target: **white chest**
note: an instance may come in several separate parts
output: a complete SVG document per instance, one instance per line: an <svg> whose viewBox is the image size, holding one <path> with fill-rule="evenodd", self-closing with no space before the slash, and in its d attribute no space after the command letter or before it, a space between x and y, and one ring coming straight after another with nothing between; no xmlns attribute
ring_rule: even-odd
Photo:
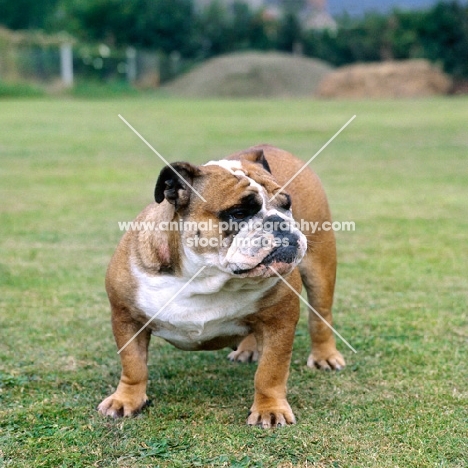
<svg viewBox="0 0 468 468"><path fill-rule="evenodd" d="M248 328L242 323L242 319L256 311L258 301L277 281L276 277L260 280L236 279L223 272L217 272L215 276L207 276L202 274L187 285L191 278L181 278L167 275L151 276L133 266L132 270L138 284L136 299L137 307L152 321L148 325L155 335L165 339L183 349L193 349L202 343L221 336L243 336L248 334Z"/></svg>

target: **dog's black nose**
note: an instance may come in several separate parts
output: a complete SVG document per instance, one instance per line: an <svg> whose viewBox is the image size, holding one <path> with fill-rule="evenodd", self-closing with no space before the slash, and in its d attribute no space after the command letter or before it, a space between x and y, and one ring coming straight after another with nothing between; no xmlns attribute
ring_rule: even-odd
<svg viewBox="0 0 468 468"><path fill-rule="evenodd" d="M263 226L265 231L275 233L283 233L291 231L291 226L289 222L283 218L277 215L271 215L263 220Z"/></svg>
<svg viewBox="0 0 468 468"><path fill-rule="evenodd" d="M278 239L282 240L283 246L286 240L288 246L293 247L298 247L298 235L292 232L292 224L288 221L281 217L277 215L271 215L264 219L263 224L265 231L270 232Z"/></svg>

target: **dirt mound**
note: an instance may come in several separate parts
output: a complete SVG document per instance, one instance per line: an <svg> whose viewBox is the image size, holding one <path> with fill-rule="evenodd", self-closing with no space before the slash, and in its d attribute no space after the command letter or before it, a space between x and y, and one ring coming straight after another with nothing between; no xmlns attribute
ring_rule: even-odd
<svg viewBox="0 0 468 468"><path fill-rule="evenodd" d="M405 61L395 61L379 63L351 65L340 68L325 77L318 87L316 94L321 97L332 98L390 98L419 97L440 94L447 94L453 85L451 79L437 68L425 60L409 60Z"/></svg>
<svg viewBox="0 0 468 468"><path fill-rule="evenodd" d="M219 57L209 60L196 69L168 84L164 88L172 94L189 97L293 97L312 96L321 80L333 69L323 61L277 53L253 53L237 53Z"/></svg>

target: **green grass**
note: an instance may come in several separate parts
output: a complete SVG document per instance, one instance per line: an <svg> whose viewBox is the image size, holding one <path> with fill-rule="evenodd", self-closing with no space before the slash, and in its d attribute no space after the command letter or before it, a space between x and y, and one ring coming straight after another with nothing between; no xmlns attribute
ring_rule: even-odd
<svg viewBox="0 0 468 468"><path fill-rule="evenodd" d="M0 466L25 467L152 467L230 466L235 467L428 467L465 467L468 463L468 329L466 257L468 238L468 100L464 98L405 101L331 102L320 101L242 102L160 100L136 97L118 101L3 101L0 112ZM338 344L349 365L339 374L313 372L305 367L309 346L304 312L298 328L289 383L289 400L298 420L297 426L268 431L244 426L252 397L255 366L230 364L225 352L184 353L156 339L151 344L149 395L154 403L137 418L113 421L101 417L94 408L118 383L120 366L112 336L103 279L109 259L121 235L116 222L131 220L151 198L161 162L117 117L119 112L168 159L200 162L218 158L255 143L268 142L287 149L307 160L355 113L357 118L312 164L326 186L335 220L356 222L356 231L338 233L339 265L334 314L336 327L359 352L354 355L343 343Z"/></svg>

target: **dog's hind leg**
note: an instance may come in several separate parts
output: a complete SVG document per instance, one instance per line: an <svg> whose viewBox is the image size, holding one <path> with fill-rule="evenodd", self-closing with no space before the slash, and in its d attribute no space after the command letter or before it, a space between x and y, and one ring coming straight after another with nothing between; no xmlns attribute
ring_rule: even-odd
<svg viewBox="0 0 468 468"><path fill-rule="evenodd" d="M232 351L228 356L229 361L246 363L247 362L254 362L258 361L259 354L257 346L257 342L253 333L245 337L241 342L235 351Z"/></svg>

